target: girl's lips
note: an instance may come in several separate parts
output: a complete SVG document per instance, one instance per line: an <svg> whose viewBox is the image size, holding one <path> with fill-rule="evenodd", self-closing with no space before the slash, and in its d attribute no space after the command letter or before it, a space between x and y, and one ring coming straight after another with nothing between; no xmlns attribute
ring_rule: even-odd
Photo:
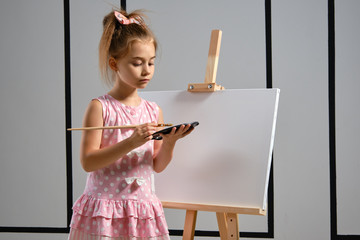
<svg viewBox="0 0 360 240"><path fill-rule="evenodd" d="M149 79L141 79L140 82L149 82L151 80Z"/></svg>

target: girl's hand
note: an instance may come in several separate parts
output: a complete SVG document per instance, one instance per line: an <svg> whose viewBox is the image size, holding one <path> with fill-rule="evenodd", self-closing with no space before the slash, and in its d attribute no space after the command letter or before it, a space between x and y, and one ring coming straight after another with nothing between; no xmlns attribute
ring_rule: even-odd
<svg viewBox="0 0 360 240"><path fill-rule="evenodd" d="M150 123L147 123L140 125L136 127L133 133L129 138L133 143L135 147L138 147L142 145L148 141L152 139L152 135L156 130L156 125L158 125L154 122Z"/></svg>
<svg viewBox="0 0 360 240"><path fill-rule="evenodd" d="M177 140L186 136L192 132L194 128L191 127L191 124L186 124L188 125L181 125L177 130L174 126L172 129L170 133L168 134L161 134L162 137L165 142L171 142L175 143Z"/></svg>

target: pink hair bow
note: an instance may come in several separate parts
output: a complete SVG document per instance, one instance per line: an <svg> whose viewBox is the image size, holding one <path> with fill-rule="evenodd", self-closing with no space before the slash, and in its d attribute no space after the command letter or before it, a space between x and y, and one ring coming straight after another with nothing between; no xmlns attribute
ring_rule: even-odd
<svg viewBox="0 0 360 240"><path fill-rule="evenodd" d="M141 24L138 18L132 18L134 17L128 18L124 16L124 15L117 11L114 11L115 16L119 22L121 24L126 25L130 24L135 23L140 25Z"/></svg>

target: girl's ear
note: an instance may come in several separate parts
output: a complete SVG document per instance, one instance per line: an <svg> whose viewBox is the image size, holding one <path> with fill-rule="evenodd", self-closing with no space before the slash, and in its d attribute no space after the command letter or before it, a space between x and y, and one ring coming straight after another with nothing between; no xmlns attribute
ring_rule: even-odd
<svg viewBox="0 0 360 240"><path fill-rule="evenodd" d="M115 58L111 57L109 59L109 64L110 68L114 71L118 71L117 62Z"/></svg>

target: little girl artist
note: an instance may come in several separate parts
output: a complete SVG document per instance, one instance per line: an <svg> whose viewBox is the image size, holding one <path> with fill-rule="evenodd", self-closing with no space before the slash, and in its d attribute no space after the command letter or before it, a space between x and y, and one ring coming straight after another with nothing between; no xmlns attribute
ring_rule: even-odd
<svg viewBox="0 0 360 240"><path fill-rule="evenodd" d="M138 126L133 129L111 129L87 131L83 131L80 153L81 163L85 171L89 172L84 192L73 206L73 214L69 240L104 240L134 240L145 239L156 240L169 239L169 234L161 202L154 193L153 178L153 171L160 172L164 170L171 160L176 141L186 136L193 130L190 125L182 125L179 129L173 128L170 134L162 135L163 140L152 140L152 134L158 130L156 125L163 122L163 113L156 103L140 98L136 89L146 88L154 73L154 63L156 55L157 43L155 37L144 21L142 14L136 11L128 14L124 11L114 11L106 15L103 21L103 33L99 46L99 64L103 79L112 86L111 90L106 94L91 101L86 111L83 122L84 127L134 125Z"/></svg>

